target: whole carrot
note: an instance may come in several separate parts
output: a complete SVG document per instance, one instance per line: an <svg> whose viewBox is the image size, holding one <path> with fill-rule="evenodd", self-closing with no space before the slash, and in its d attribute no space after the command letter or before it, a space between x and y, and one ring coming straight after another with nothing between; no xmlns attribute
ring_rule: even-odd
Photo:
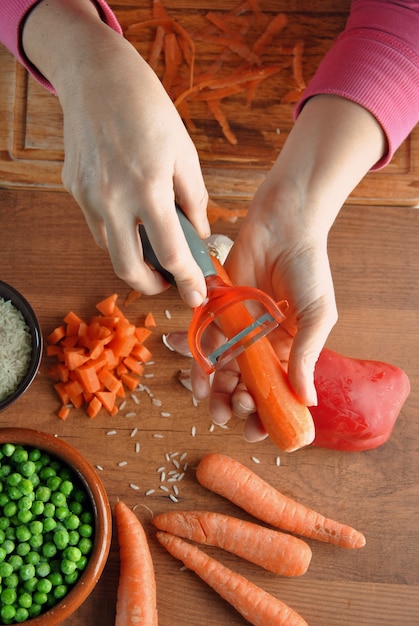
<svg viewBox="0 0 419 626"><path fill-rule="evenodd" d="M290 452L312 443L315 435L314 424L309 409L298 399L289 382L287 374L267 337L263 337L246 348L237 358L242 380L253 397L256 405L258 414L265 429L273 442L283 451ZM227 337L232 337L239 333L246 326L253 322L253 318L244 304L238 303L219 315L219 321L222 329ZM214 257L213 262L218 274L227 284L232 284L223 266Z"/></svg>
<svg viewBox="0 0 419 626"><path fill-rule="evenodd" d="M228 602L249 622L255 626L307 626L307 622L296 612L278 599L254 584L242 576L234 572L206 554L202 550L178 537L158 530L156 535L158 540L172 556L182 561L188 568L194 572Z"/></svg>
<svg viewBox="0 0 419 626"><path fill-rule="evenodd" d="M364 535L351 527L326 517L284 495L245 466L228 456L218 453L210 453L202 458L198 465L196 475L198 480L204 487L226 498L255 517L275 527L313 539L349 548L362 548L366 542Z"/></svg>
<svg viewBox="0 0 419 626"><path fill-rule="evenodd" d="M209 511L171 511L156 515L152 521L158 529L180 537L204 544L218 547L237 555L274 573L286 576L297 576L305 573L311 560L312 553L310 547L303 541L293 536L233 517Z"/></svg>
<svg viewBox="0 0 419 626"><path fill-rule="evenodd" d="M120 572L117 598L115 626L154 626L158 625L156 602L156 585L153 564L146 536L143 527L133 511L122 501L118 501L115 506L115 512L120 553Z"/></svg>

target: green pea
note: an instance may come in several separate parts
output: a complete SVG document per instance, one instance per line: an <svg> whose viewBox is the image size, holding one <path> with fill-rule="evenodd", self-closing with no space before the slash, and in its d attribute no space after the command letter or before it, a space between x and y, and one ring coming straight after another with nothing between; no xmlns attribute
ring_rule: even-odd
<svg viewBox="0 0 419 626"><path fill-rule="evenodd" d="M67 586L63 584L60 584L55 587L53 592L54 598L56 598L58 600L65 596L67 592Z"/></svg>
<svg viewBox="0 0 419 626"><path fill-rule="evenodd" d="M37 499L33 502L32 507L32 511L33 515L37 516L42 515L45 509L45 504L43 500Z"/></svg>
<svg viewBox="0 0 419 626"><path fill-rule="evenodd" d="M36 470L36 466L33 460L27 460L27 461L21 464L20 469L21 474L26 477L32 476L35 472Z"/></svg>
<svg viewBox="0 0 419 626"><path fill-rule="evenodd" d="M33 602L31 606L28 610L29 616L30 618L35 617L37 617L42 611L42 606L34 602Z"/></svg>
<svg viewBox="0 0 419 626"><path fill-rule="evenodd" d="M4 506L3 510L3 514L7 517L11 517L17 514L17 506L16 502L10 501Z"/></svg>
<svg viewBox="0 0 419 626"><path fill-rule="evenodd" d="M34 565L36 565L40 562L40 558L41 558L39 553L35 551L32 551L26 555L25 559L26 563Z"/></svg>
<svg viewBox="0 0 419 626"><path fill-rule="evenodd" d="M33 514L31 510L20 510L22 511L18 511L17 516L19 523L25 525L29 523L32 519L33 518Z"/></svg>
<svg viewBox="0 0 419 626"><path fill-rule="evenodd" d="M67 548L66 548L63 553L64 558L76 562L82 557L82 553L79 547L71 546Z"/></svg>
<svg viewBox="0 0 419 626"><path fill-rule="evenodd" d="M80 540L80 536L78 532L75 530L70 530L69 533L69 540L68 544L71 546L77 546Z"/></svg>
<svg viewBox="0 0 419 626"><path fill-rule="evenodd" d="M6 530L10 525L10 519L4 516L0 518L0 529L2 530Z"/></svg>
<svg viewBox="0 0 419 626"><path fill-rule="evenodd" d="M34 565L30 563L25 563L27 564L22 565L19 572L20 578L24 581L28 581L34 577L36 572Z"/></svg>
<svg viewBox="0 0 419 626"><path fill-rule="evenodd" d="M45 543L42 547L42 553L45 558L50 559L54 557L57 552L57 546L51 541Z"/></svg>
<svg viewBox="0 0 419 626"><path fill-rule="evenodd" d="M24 592L19 595L18 601L19 605L19 606L28 609L32 604L32 596L29 592Z"/></svg>
<svg viewBox="0 0 419 626"><path fill-rule="evenodd" d="M79 548L84 555L88 554L92 549L93 545L93 543L91 539L86 537L81 539L78 545Z"/></svg>
<svg viewBox="0 0 419 626"><path fill-rule="evenodd" d="M50 478L54 476L56 476L56 470L49 466L44 466L40 471L39 473L41 480L46 481Z"/></svg>
<svg viewBox="0 0 419 626"><path fill-rule="evenodd" d="M0 562L4 561L7 555L7 553L3 546L0 546Z"/></svg>
<svg viewBox="0 0 419 626"><path fill-rule="evenodd" d="M38 579L34 576L23 582L25 583L23 585L25 591L32 594L35 590L37 586L38 582Z"/></svg>
<svg viewBox="0 0 419 626"><path fill-rule="evenodd" d="M14 571L18 570L22 565L23 563L23 559L20 555L16 554L12 554L9 559L8 561L12 566Z"/></svg>
<svg viewBox="0 0 419 626"><path fill-rule="evenodd" d="M7 493L1 493L0 496L0 507L3 508L10 500L9 495L8 497Z"/></svg>
<svg viewBox="0 0 419 626"><path fill-rule="evenodd" d="M65 521L65 525L68 530L73 530L77 529L80 525L80 520L78 516L73 513L71 513L66 517Z"/></svg>
<svg viewBox="0 0 419 626"><path fill-rule="evenodd" d="M67 503L65 494L61 492L53 492L51 495L51 502L57 507L61 507L66 506Z"/></svg>
<svg viewBox="0 0 419 626"><path fill-rule="evenodd" d="M43 530L43 524L40 520L36 520L32 522L31 522L29 526L30 532L34 535L38 535L42 534Z"/></svg>
<svg viewBox="0 0 419 626"><path fill-rule="evenodd" d="M27 555L30 552L31 548L30 544L27 542L20 542L17 547L16 549L18 554L23 557Z"/></svg>
<svg viewBox="0 0 419 626"><path fill-rule="evenodd" d="M11 457L15 451L16 447L14 444L6 443L2 446L1 450L4 456L9 457Z"/></svg>
<svg viewBox="0 0 419 626"><path fill-rule="evenodd" d="M39 460L41 456L41 452L39 449L35 448L34 448L30 450L28 454L28 458L29 460L34 462L34 463Z"/></svg>
<svg viewBox="0 0 419 626"><path fill-rule="evenodd" d="M26 525L20 525L16 530L16 537L19 541L20 542L26 542L30 539L31 535L31 531L29 529Z"/></svg>
<svg viewBox="0 0 419 626"><path fill-rule="evenodd" d="M50 566L48 562L44 561L39 564L36 569L36 575L41 578L45 578L46 577L50 574L51 570Z"/></svg>
<svg viewBox="0 0 419 626"><path fill-rule="evenodd" d="M11 554L14 551L15 547L15 542L10 539L6 539L3 543L3 547L6 551L7 554Z"/></svg>
<svg viewBox="0 0 419 626"><path fill-rule="evenodd" d="M33 601L38 604L42 605L46 603L48 599L47 593L39 591L35 591L33 595Z"/></svg>
<svg viewBox="0 0 419 626"><path fill-rule="evenodd" d="M86 556L84 555L83 554L79 560L78 560L76 564L77 568L79 571L83 571L85 568L87 564L88 560Z"/></svg>
<svg viewBox="0 0 419 626"><path fill-rule="evenodd" d="M11 623L11 620L13 620L16 614L16 609L11 605L5 605L1 607L0 611L0 615L4 622L5 623Z"/></svg>
<svg viewBox="0 0 419 626"><path fill-rule="evenodd" d="M25 622L29 618L29 614L28 610L24 607L18 607L16 610L15 616L14 617L14 621L17 623L21 623Z"/></svg>
<svg viewBox="0 0 419 626"><path fill-rule="evenodd" d="M19 485L22 479L22 475L21 474L17 472L12 472L7 478L7 484L14 487Z"/></svg>
<svg viewBox="0 0 419 626"><path fill-rule="evenodd" d="M43 543L43 536L42 534L38 534L36 535L32 535L29 541L30 544L34 551L35 550L40 549Z"/></svg>
<svg viewBox="0 0 419 626"><path fill-rule="evenodd" d="M16 588L19 584L19 576L15 573L14 572L2 580L4 587Z"/></svg>
<svg viewBox="0 0 419 626"><path fill-rule="evenodd" d="M79 528L79 532L82 537L91 537L93 533L93 529L91 525L90 524L82 523Z"/></svg>
<svg viewBox="0 0 419 626"><path fill-rule="evenodd" d="M63 480L60 486L60 490L66 497L70 496L74 489L74 485L71 481L67 479L68 480Z"/></svg>
<svg viewBox="0 0 419 626"><path fill-rule="evenodd" d="M61 585L62 585L63 581L63 577L60 571L51 571L50 575L48 577L54 587Z"/></svg>
<svg viewBox="0 0 419 626"><path fill-rule="evenodd" d="M2 591L1 596L0 594L1 602L5 605L13 605L17 598L17 594L14 588L7 588Z"/></svg>
<svg viewBox="0 0 419 626"><path fill-rule="evenodd" d="M62 550L66 548L68 544L69 536L69 534L67 530L60 530L56 532L55 532L53 538L54 542L58 549Z"/></svg>
<svg viewBox="0 0 419 626"><path fill-rule="evenodd" d="M13 567L7 562L4 561L0 563L0 576L2 579L12 574L13 570Z"/></svg>
<svg viewBox="0 0 419 626"><path fill-rule="evenodd" d="M57 523L55 519L51 517L46 517L48 518L45 518L43 523L44 529L45 532L49 532L53 531L56 527Z"/></svg>
<svg viewBox="0 0 419 626"><path fill-rule="evenodd" d="M37 488L36 493L36 498L44 503L49 501L51 496L51 492L49 488L47 486L41 485Z"/></svg>
<svg viewBox="0 0 419 626"><path fill-rule="evenodd" d="M50 502L46 502L45 504L43 513L44 517L54 517L55 513L55 506L54 504Z"/></svg>
<svg viewBox="0 0 419 626"><path fill-rule="evenodd" d="M76 563L73 561L64 558L61 563L61 570L64 575L66 575L70 574L74 572L76 568Z"/></svg>
<svg viewBox="0 0 419 626"><path fill-rule="evenodd" d="M75 500L74 500L70 502L69 507L72 513L76 514L78 516L82 513L83 509L83 507L81 503Z"/></svg>
<svg viewBox="0 0 419 626"><path fill-rule="evenodd" d="M74 585L77 581L80 575L78 570L76 568L72 573L65 575L65 577L64 579L66 584L70 585Z"/></svg>
<svg viewBox="0 0 419 626"><path fill-rule="evenodd" d="M52 587L52 585L51 581L45 578L41 580L40 580L37 585L37 591L43 593L43 594L47 594L51 591Z"/></svg>
<svg viewBox="0 0 419 626"><path fill-rule="evenodd" d="M47 483L48 488L52 491L56 491L60 488L62 481L62 480L59 476L55 475L48 478Z"/></svg>
<svg viewBox="0 0 419 626"><path fill-rule="evenodd" d="M28 459L28 454L27 450L20 446L17 446L15 450L12 455L12 459L16 464L20 464L26 462Z"/></svg>

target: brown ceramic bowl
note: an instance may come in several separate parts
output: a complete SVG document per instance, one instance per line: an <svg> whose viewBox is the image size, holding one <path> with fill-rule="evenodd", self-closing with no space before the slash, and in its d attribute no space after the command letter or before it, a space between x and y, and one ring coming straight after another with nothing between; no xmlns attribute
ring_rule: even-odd
<svg viewBox="0 0 419 626"><path fill-rule="evenodd" d="M6 301L11 301L15 308L21 312L30 330L32 341L32 351L27 371L16 388L13 393L0 400L0 411L4 410L12 404L25 393L33 381L38 371L41 361L43 348L42 335L39 323L34 310L24 296L11 286L4 282L0 281L0 297Z"/></svg>
<svg viewBox="0 0 419 626"><path fill-rule="evenodd" d="M17 444L27 447L39 448L62 462L73 470L81 482L90 497L94 520L94 531L93 548L89 555L88 562L79 579L63 598L52 607L36 617L31 618L22 623L32 626L54 626L60 624L76 611L93 590L99 579L107 561L111 543L112 523L111 508L104 488L95 470L90 464L76 449L57 437L37 430L10 427L12 428L0 428L0 447L5 443Z"/></svg>

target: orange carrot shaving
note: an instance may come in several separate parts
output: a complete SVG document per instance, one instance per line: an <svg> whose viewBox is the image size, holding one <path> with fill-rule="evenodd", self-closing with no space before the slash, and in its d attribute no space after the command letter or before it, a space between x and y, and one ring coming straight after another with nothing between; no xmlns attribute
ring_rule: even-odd
<svg viewBox="0 0 419 626"><path fill-rule="evenodd" d="M266 50L271 43L274 38L283 30L287 23L287 18L285 14L279 13L271 20L269 22L265 30L255 43L253 45L252 49L255 54L259 56Z"/></svg>
<svg viewBox="0 0 419 626"><path fill-rule="evenodd" d="M220 107L220 101L216 100L208 99L207 102L208 107L214 117L218 122L225 137L233 145L237 145L238 141L236 136L232 130L226 116L223 112Z"/></svg>
<svg viewBox="0 0 419 626"><path fill-rule="evenodd" d="M117 293L112 295L97 303L96 307L101 315L94 315L86 322L71 310L64 318L65 324L55 329L48 337L47 355L56 359L56 363L47 369L47 373L55 382L54 387L61 404L58 414L61 419L67 419L69 411L63 409L73 405L76 409L85 405L87 415L94 419L103 407L111 415L115 415L118 410L116 399L125 397L125 388L133 391L138 387L145 363L151 359L153 353L143 344L152 333L151 328L156 325L151 312L146 316L147 326L136 326L129 321L117 305Z"/></svg>
<svg viewBox="0 0 419 626"><path fill-rule="evenodd" d="M150 311L146 316L145 319L144 324L147 329L151 328L155 328L157 324L153 315Z"/></svg>
<svg viewBox="0 0 419 626"><path fill-rule="evenodd" d="M206 511L170 511L155 516L152 521L158 529L192 541L221 548L258 565L274 573L287 576L296 576L304 574L307 570L312 556L310 547L303 541L293 536L236 518L218 513Z"/></svg>
<svg viewBox="0 0 419 626"><path fill-rule="evenodd" d="M256 518L272 526L310 538L348 548L362 548L366 542L363 534L351 527L326 517L284 495L249 469L229 456L217 453L210 453L202 458L198 465L196 475L199 482L208 489L221 495L252 515Z"/></svg>
<svg viewBox="0 0 419 626"><path fill-rule="evenodd" d="M120 571L117 598L115 626L137 626L142 623L146 626L157 626L158 622L156 602L156 582L152 559L145 532L143 527L133 511L122 501L118 501L115 506L115 511L120 557Z"/></svg>
<svg viewBox="0 0 419 626"><path fill-rule="evenodd" d="M148 62L151 68L156 72L158 61L163 50L165 36L165 32L164 28L159 24L156 29L155 37L151 48L149 54L148 58Z"/></svg>
<svg viewBox="0 0 419 626"><path fill-rule="evenodd" d="M285 626L307 626L307 622L296 612L278 599L268 593L242 576L234 572L206 554L198 548L175 536L158 530L156 534L158 540L172 556L182 561L186 567L194 572L228 602L248 621L255 626Z"/></svg>

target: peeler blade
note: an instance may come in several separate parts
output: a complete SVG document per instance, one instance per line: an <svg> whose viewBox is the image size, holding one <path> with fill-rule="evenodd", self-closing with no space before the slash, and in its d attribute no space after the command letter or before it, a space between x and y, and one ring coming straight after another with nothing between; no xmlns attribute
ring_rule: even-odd
<svg viewBox="0 0 419 626"><path fill-rule="evenodd" d="M209 362L215 370L224 366L229 362L234 359L251 345L263 337L267 335L279 325L278 320L274 318L270 313L265 313L233 337L229 339L207 356Z"/></svg>

